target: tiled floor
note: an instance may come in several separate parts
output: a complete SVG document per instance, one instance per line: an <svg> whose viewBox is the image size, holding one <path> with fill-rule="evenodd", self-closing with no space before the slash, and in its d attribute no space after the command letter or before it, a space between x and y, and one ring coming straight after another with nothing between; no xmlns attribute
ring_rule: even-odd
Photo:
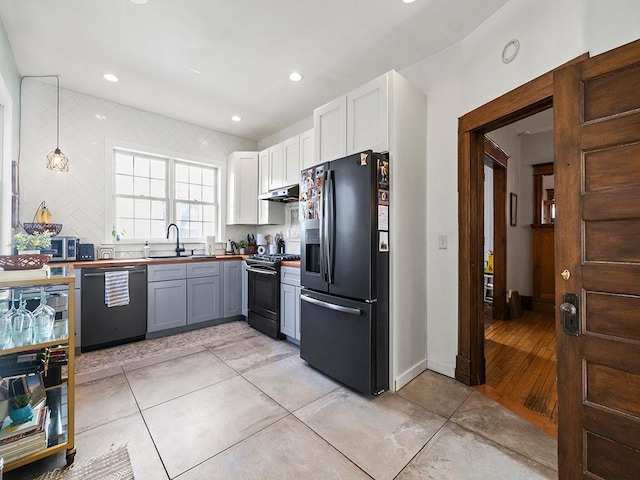
<svg viewBox="0 0 640 480"><path fill-rule="evenodd" d="M161 356L139 358L98 371L78 375L76 419L76 463L126 444L138 480L259 479L510 479L557 479L556 441L481 394L449 378L427 371L396 394L387 393L375 398L354 393L308 366L299 356L297 346L274 341L237 323L232 336L218 338L210 345L184 347L183 354L173 351ZM5 474L4 480L29 479L64 463L63 453Z"/></svg>

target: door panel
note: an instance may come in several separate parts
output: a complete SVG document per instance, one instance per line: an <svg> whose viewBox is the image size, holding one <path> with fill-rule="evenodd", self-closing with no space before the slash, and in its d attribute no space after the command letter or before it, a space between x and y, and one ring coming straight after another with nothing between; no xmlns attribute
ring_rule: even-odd
<svg viewBox="0 0 640 480"><path fill-rule="evenodd" d="M640 330L640 245L637 240L640 234L640 176L637 169L640 164L640 100L640 41L556 71L554 82L554 130L557 215L556 224L556 305L562 304L565 293L576 293L581 297L580 330L576 336L563 333L561 312L556 313L557 334L559 418L559 478L590 478L617 479L636 478L640 463ZM560 274L564 269L571 274L566 280Z"/></svg>

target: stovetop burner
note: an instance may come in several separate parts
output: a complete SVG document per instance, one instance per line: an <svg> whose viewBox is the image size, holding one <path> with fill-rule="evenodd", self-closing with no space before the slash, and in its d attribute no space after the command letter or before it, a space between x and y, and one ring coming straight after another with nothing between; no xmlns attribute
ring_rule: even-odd
<svg viewBox="0 0 640 480"><path fill-rule="evenodd" d="M248 257L248 260L255 260L265 262L278 263L282 261L291 261L300 260L300 255L292 254L256 254Z"/></svg>

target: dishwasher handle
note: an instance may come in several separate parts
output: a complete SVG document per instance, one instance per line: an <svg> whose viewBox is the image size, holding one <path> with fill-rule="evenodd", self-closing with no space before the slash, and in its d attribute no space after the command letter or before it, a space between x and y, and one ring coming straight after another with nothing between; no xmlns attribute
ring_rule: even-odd
<svg viewBox="0 0 640 480"><path fill-rule="evenodd" d="M107 270L95 272L91 271L92 272L83 272L82 275L83 278L94 277L104 277L107 272L127 271L131 274L140 273L146 273L146 269L141 269L131 270L132 267L124 267L123 269L119 269Z"/></svg>

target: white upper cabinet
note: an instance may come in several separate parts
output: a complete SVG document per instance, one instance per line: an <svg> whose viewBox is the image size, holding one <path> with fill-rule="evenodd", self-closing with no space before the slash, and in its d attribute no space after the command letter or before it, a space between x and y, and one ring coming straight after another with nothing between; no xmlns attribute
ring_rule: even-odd
<svg viewBox="0 0 640 480"><path fill-rule="evenodd" d="M347 155L371 149L376 152L388 152L389 139L388 119L389 115L388 102L388 75L383 75L363 85L357 89L347 94L347 142L346 151Z"/></svg>
<svg viewBox="0 0 640 480"><path fill-rule="evenodd" d="M320 163L343 157L346 153L346 116L347 96L342 96L314 110L314 139L315 163Z"/></svg>
<svg viewBox="0 0 640 480"><path fill-rule="evenodd" d="M258 152L233 152L228 156L227 163L228 186L227 191L227 224L256 224L258 219L257 203L258 189Z"/></svg>
<svg viewBox="0 0 640 480"><path fill-rule="evenodd" d="M299 135L300 153L300 166L299 170L306 169L315 165L314 156L314 133L313 128ZM299 182L299 179L296 181Z"/></svg>
<svg viewBox="0 0 640 480"><path fill-rule="evenodd" d="M389 150L389 74L385 74L365 84L353 91L330 102L325 105L314 110L314 163L320 163L369 149L378 152L385 152Z"/></svg>
<svg viewBox="0 0 640 480"><path fill-rule="evenodd" d="M283 170L282 185L283 187L293 185L299 183L300 165L300 136L295 136L283 142L283 163L284 167Z"/></svg>
<svg viewBox="0 0 640 480"><path fill-rule="evenodd" d="M258 219L257 224L261 225L270 224L285 224L285 208L284 204L269 201L257 200ZM259 163L259 183L258 188L259 194L267 193L270 189L269 183L270 167L270 149L266 149L258 153Z"/></svg>
<svg viewBox="0 0 640 480"><path fill-rule="evenodd" d="M268 169L268 182L269 180L268 190L271 190L279 188L283 186L284 170L284 155L283 144L281 143L267 149L269 162Z"/></svg>

